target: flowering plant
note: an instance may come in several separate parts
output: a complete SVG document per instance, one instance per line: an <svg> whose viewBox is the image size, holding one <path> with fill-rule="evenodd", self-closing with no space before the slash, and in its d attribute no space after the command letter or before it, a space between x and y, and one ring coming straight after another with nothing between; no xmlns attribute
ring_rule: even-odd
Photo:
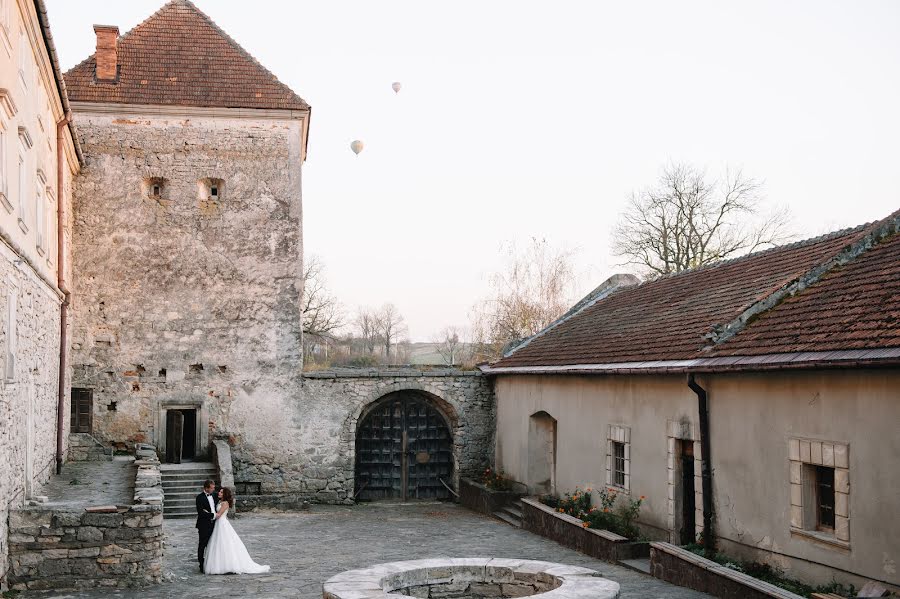
<svg viewBox="0 0 900 599"><path fill-rule="evenodd" d="M577 487L574 491L561 497L557 495L548 495L541 498L542 502L562 513L581 519L585 528L604 529L635 540L641 534L635 523L645 497L641 496L637 499L626 496L618 502L621 492L614 489L602 488L596 491L596 504L594 501L593 490L589 487L583 490Z"/></svg>
<svg viewBox="0 0 900 599"><path fill-rule="evenodd" d="M482 475L482 484L487 488L498 491L509 491L512 487L512 482L502 469L498 471L494 471L490 468L487 468Z"/></svg>

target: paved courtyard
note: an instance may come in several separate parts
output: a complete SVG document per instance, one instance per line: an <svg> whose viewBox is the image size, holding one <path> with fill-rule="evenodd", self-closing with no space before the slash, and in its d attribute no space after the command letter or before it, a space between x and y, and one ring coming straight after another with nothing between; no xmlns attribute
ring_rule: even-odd
<svg viewBox="0 0 900 599"><path fill-rule="evenodd" d="M113 597L129 599L250 597L311 599L321 597L321 583L329 577L343 571L382 562L433 557L472 557L485 556L536 559L589 567L622 584L622 597L648 599L680 599L710 597L702 593L674 586L626 568L593 559L548 540L452 504L434 503L405 505L372 504L353 507L315 506L308 512L284 513L250 513L241 515L232 522L257 563L270 564L273 570L266 575L208 576L199 573L196 562L196 534L192 520L166 520L167 545L165 569L171 581L147 590L110 591L106 590L71 593L22 593L19 599L38 598L95 599Z"/></svg>

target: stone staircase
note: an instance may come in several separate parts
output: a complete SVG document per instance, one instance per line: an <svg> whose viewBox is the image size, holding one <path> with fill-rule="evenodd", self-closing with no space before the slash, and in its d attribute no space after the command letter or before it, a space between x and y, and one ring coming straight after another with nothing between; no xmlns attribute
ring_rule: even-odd
<svg viewBox="0 0 900 599"><path fill-rule="evenodd" d="M218 482L217 470L214 463L199 462L177 464L161 464L162 484L164 493L163 512L164 518L196 518L195 497L201 492L204 479L211 479Z"/></svg>
<svg viewBox="0 0 900 599"><path fill-rule="evenodd" d="M522 528L523 507L521 499L518 499L498 510L492 514L507 523L518 528Z"/></svg>

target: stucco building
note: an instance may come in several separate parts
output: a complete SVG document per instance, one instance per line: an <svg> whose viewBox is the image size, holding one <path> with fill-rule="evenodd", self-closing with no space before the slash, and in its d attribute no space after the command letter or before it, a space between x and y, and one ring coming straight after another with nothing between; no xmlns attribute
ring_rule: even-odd
<svg viewBox="0 0 900 599"><path fill-rule="evenodd" d="M867 578L898 585L900 523L895 517L900 479L893 464L900 453L900 326L900 213L882 221L641 284L602 288L557 322L483 370L495 378L497 413L496 465L539 492L608 485L630 495L646 497L639 522L650 537L680 543L693 542L705 528L712 530L719 549L738 557L766 561L808 580L858 582Z"/></svg>
<svg viewBox="0 0 900 599"><path fill-rule="evenodd" d="M79 150L66 118L68 107L43 2L2 0L0 4L0 349L0 484L0 580L7 568L7 530L9 509L20 506L39 491L66 450L67 438L57 434L68 426L67 377L60 378L60 351L68 267L72 181L79 168Z"/></svg>

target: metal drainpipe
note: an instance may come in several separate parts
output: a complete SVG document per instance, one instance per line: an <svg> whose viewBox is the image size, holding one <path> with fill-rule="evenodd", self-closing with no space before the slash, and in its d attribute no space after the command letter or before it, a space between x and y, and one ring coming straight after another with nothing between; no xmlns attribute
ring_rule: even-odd
<svg viewBox="0 0 900 599"><path fill-rule="evenodd" d="M70 294L65 280L66 254L64 229L66 220L64 188L64 158L63 145L64 141L63 130L71 119L71 113L67 113L57 124L57 212L57 251L58 287L63 294L60 318L60 343L58 389L56 463L56 473L61 474L64 456L64 414L66 395L66 370L68 359L68 338L67 334L68 318L68 308L70 300Z"/></svg>
<svg viewBox="0 0 900 599"><path fill-rule="evenodd" d="M693 374L688 374L687 386L697 395L699 416L701 451L702 508L703 514L703 535L704 545L708 554L715 553L715 539L713 519L712 476L710 446L711 446L710 437L707 391L697 383Z"/></svg>

